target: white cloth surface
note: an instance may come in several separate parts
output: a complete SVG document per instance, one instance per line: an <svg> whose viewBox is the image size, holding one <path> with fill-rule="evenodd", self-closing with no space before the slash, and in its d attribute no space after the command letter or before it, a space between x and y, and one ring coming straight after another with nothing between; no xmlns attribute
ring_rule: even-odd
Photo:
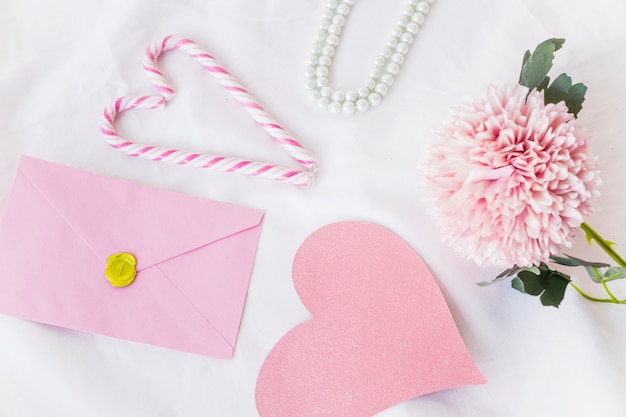
<svg viewBox="0 0 626 417"><path fill-rule="evenodd" d="M0 415L10 417L37 416L152 417L195 416L258 416L254 401L255 378L268 352L289 329L311 317L294 291L290 268L298 246L314 230L332 222L350 220L370 221L386 227L407 241L427 262L443 291L465 343L488 381L486 385L454 388L407 401L378 414L382 417L437 416L623 416L626 384L626 306L593 304L582 299L570 288L560 309L542 307L538 299L517 293L506 283L482 289L474 283L494 277L499 270L480 268L447 248L427 213L432 204L422 198L420 163L425 147L434 140L432 132L465 97L479 97L489 84L516 83L524 51L553 36L568 39L555 61L554 75L564 71L590 88L578 122L593 132L591 146L602 167L602 193L588 222L610 240L626 244L625 184L626 138L623 127L626 104L626 4L616 0L560 0L464 1L442 0L435 2L392 88L379 107L352 117L336 117L317 109L307 97L303 74L325 2L318 0L212 0L58 1L4 0L0 5L0 208L5 204L20 156L24 154L83 169L211 199L262 209L266 215L233 361L225 361L22 321L0 315ZM130 158L108 146L98 131L102 109L118 96L156 93L140 66L147 45L169 34L191 38L209 50L290 131L321 159L315 186L306 188L224 173ZM255 158L298 167L248 116L199 65L182 52L168 52L159 63L178 93L164 110L121 116L118 126L123 133L144 143ZM399 15L405 0L359 0L348 19L332 70L332 84L339 88L357 88L364 80ZM606 261L598 247L589 247L580 235L568 253ZM578 270L572 270L574 279L591 292L601 290ZM626 283L612 285L618 295L626 297Z"/></svg>

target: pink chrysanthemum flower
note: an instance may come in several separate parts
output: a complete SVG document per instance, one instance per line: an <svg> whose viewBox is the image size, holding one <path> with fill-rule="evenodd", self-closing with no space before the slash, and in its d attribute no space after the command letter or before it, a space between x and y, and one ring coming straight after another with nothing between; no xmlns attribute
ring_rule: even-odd
<svg viewBox="0 0 626 417"><path fill-rule="evenodd" d="M592 210L588 200L598 195L597 187L600 182L594 159L589 157L586 137L576 126L575 119L563 102L545 105L542 93L520 85L489 88L487 94L478 101L464 104L454 111L450 123L444 126L430 152L426 163L428 192L435 201L435 214L441 228L443 237L454 249L466 255L481 266L529 266L547 260L551 254L556 254L562 246L570 246L575 230Z"/></svg>

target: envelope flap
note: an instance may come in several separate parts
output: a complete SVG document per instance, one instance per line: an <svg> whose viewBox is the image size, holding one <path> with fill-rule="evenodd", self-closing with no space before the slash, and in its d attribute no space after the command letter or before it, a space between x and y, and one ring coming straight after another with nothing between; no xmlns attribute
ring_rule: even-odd
<svg viewBox="0 0 626 417"><path fill-rule="evenodd" d="M226 203L218 202L151 187L56 164L29 157L23 157L18 168L32 183L86 243L104 265L110 254L122 252L132 253L137 259L137 270L142 269L258 225L264 216L262 211Z"/></svg>

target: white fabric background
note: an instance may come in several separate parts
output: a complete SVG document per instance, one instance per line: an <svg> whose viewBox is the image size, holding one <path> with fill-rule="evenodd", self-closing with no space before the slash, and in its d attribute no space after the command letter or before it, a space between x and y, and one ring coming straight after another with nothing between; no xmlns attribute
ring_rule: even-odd
<svg viewBox="0 0 626 417"><path fill-rule="evenodd" d="M425 259L442 288L468 349L489 381L487 385L457 388L413 399L380 413L379 417L438 416L623 416L626 363L626 306L592 305L570 290L560 309L542 307L537 299L518 294L506 284L480 289L474 282L492 277L499 271L479 268L442 244L427 211L431 204L422 200L419 163L424 147L433 141L432 129L446 120L449 108L484 92L488 84L516 83L523 52L551 36L568 39L557 56L554 73L564 70L590 88L578 122L594 132L592 147L603 168L602 197L595 202L596 212L588 221L609 239L626 244L625 192L626 140L623 125L626 108L626 4L616 0L514 0L436 1L389 94L377 109L345 119L316 110L303 87L303 71L324 4L322 0L134 0L56 0L4 0L0 5L0 208L5 202L21 153L162 188L266 210L266 216L234 359L225 361L44 326L0 315L0 416L256 416L254 390L257 372L270 349L289 329L310 317L295 293L290 275L293 256L300 243L317 228L334 221L361 220L382 224L403 238ZM149 43L170 34L192 38L207 48L251 91L266 108L321 159L319 174L313 188L300 188L265 180L133 159L108 147L97 128L102 109L121 94L155 94L141 68L142 53ZM121 131L144 142L219 153L233 153L296 166L248 117L208 74L184 53L171 52L160 63L179 94L164 112L136 112L120 119ZM405 0L358 0L348 21L333 69L333 84L344 89L361 83L390 32ZM570 253L605 260L597 248L588 248L580 235ZM577 270L574 278L591 291L598 290ZM626 283L615 283L615 292L626 298Z"/></svg>

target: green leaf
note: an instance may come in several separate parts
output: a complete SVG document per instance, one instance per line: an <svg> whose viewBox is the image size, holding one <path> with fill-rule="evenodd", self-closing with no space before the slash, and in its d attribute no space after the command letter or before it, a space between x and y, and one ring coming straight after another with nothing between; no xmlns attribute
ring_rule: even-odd
<svg viewBox="0 0 626 417"><path fill-rule="evenodd" d="M538 268L538 273L536 274L531 271L527 270L520 271L516 277L512 279L511 286L518 291L527 294L535 296L539 296L541 303L545 306L551 306L558 307L563 300L565 292L570 281L569 276L558 271L550 269L548 266L542 263Z"/></svg>
<svg viewBox="0 0 626 417"><path fill-rule="evenodd" d="M593 282L598 283L602 283L602 276L596 267L589 265L583 265L583 266L587 272L587 273Z"/></svg>
<svg viewBox="0 0 626 417"><path fill-rule="evenodd" d="M544 306L553 306L558 308L564 297L567 287L569 283L569 279L565 277L556 270L548 275L544 283L545 291L541 294L540 299Z"/></svg>
<svg viewBox="0 0 626 417"><path fill-rule="evenodd" d="M561 265L574 267L577 266L588 266L592 267L599 268L609 267L610 265L606 263L600 262L596 262L586 261L582 259L574 257L570 255L564 254L566 257L552 256L549 258L554 262Z"/></svg>
<svg viewBox="0 0 626 417"><path fill-rule="evenodd" d="M540 295L544 291L544 287L541 275L537 275L529 271L521 271L518 275L519 279L522 281L524 290L525 293L536 296Z"/></svg>
<svg viewBox="0 0 626 417"><path fill-rule="evenodd" d="M507 276L499 276L489 281L482 281L476 282L476 285L483 287L486 287L494 284L507 279L509 277Z"/></svg>
<svg viewBox="0 0 626 417"><path fill-rule="evenodd" d="M496 279L503 278L507 277L512 275L521 269L521 268L516 265L513 265L513 267L506 269L497 276Z"/></svg>
<svg viewBox="0 0 626 417"><path fill-rule="evenodd" d="M554 81L545 91L544 95L546 103L556 103L564 101L570 113L571 113L576 117L582 108L582 105L587 88L584 84L580 83L572 85L572 80L568 75L563 73L557 77Z"/></svg>
<svg viewBox="0 0 626 417"><path fill-rule="evenodd" d="M511 286L518 291L522 293L526 294L526 292L524 288L524 284L523 283L519 277L514 277L511 282Z"/></svg>
<svg viewBox="0 0 626 417"><path fill-rule="evenodd" d="M524 66L531 56L531 54L529 50L527 50L524 55L523 60L522 67Z"/></svg>
<svg viewBox="0 0 626 417"><path fill-rule="evenodd" d="M575 267L580 265L578 262L568 257L552 256L550 256L550 260L555 263L565 266Z"/></svg>
<svg viewBox="0 0 626 417"><path fill-rule="evenodd" d="M546 76L541 83L537 88L538 91L542 91L546 89L547 88L550 81L550 77Z"/></svg>
<svg viewBox="0 0 626 417"><path fill-rule="evenodd" d="M532 54L527 50L525 54L519 80L519 84L526 86L531 90L544 84L546 76L551 68L554 57L554 52L561 48L565 41L564 39L552 38L540 43Z"/></svg>
<svg viewBox="0 0 626 417"><path fill-rule="evenodd" d="M597 267L590 266L586 265L588 266L584 266L589 276L593 282L600 284L604 281L605 282L626 278L626 268L618 267L610 267L604 271L604 273L600 272Z"/></svg>
<svg viewBox="0 0 626 417"><path fill-rule="evenodd" d="M535 274L540 274L540 268L533 266L531 267L527 267L521 268L521 270L528 271L529 271ZM548 266L542 263L542 267L543 266L547 267Z"/></svg>
<svg viewBox="0 0 626 417"><path fill-rule="evenodd" d="M582 259L565 254L568 258L574 261L578 262L578 265L583 266L589 266L597 268L609 267L610 265L606 263L600 262L586 261Z"/></svg>
<svg viewBox="0 0 626 417"><path fill-rule="evenodd" d="M511 276L518 273L520 271L531 271L537 274L540 273L538 268L533 266L531 267L519 267L515 264L513 267L506 269L493 279L489 281L480 281L476 283L478 286L485 287L489 286L507 279Z"/></svg>
<svg viewBox="0 0 626 417"><path fill-rule="evenodd" d="M622 279L626 278L626 268L616 267L610 267L604 272L603 277L605 282L614 281L612 280Z"/></svg>

